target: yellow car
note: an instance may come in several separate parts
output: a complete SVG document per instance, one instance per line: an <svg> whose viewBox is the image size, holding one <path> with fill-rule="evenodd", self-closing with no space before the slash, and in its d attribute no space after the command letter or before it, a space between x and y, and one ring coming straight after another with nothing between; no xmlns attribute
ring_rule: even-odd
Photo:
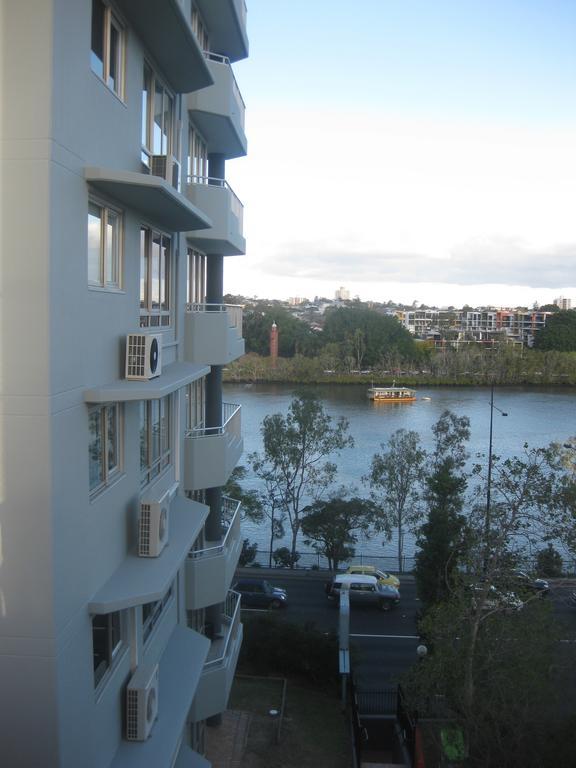
<svg viewBox="0 0 576 768"><path fill-rule="evenodd" d="M398 589L400 585L400 580L395 576L389 573L382 571L371 565L352 565L347 568L347 573L352 574L362 574L375 576L381 584L391 586Z"/></svg>

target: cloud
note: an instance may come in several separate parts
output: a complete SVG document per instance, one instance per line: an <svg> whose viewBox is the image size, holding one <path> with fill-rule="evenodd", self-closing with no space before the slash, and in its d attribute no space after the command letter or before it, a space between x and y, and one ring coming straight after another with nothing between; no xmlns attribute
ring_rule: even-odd
<svg viewBox="0 0 576 768"><path fill-rule="evenodd" d="M506 285L558 289L576 283L576 243L537 247L529 246L519 239L499 237L471 239L454 246L447 257L436 257L425 253L394 251L359 250L339 244L329 245L324 243L300 241L281 244L274 254L258 265L264 274L280 277L326 280L327 276L337 275L339 280L367 283L378 282L429 283L441 283L457 285Z"/></svg>

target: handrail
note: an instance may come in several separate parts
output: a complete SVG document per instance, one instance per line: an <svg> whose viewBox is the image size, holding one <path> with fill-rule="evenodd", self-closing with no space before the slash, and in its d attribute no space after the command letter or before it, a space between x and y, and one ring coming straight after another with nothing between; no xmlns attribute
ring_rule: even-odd
<svg viewBox="0 0 576 768"><path fill-rule="evenodd" d="M226 598L225 605L224 614L230 621L230 627L227 633L222 654L216 658L205 662L204 669L215 667L221 665L225 660L228 654L228 650L235 626L237 626L237 621L240 611L240 593L233 590L229 590Z"/></svg>
<svg viewBox="0 0 576 768"><path fill-rule="evenodd" d="M243 309L243 305L231 304L221 304L197 302L190 302L186 304L186 312L202 312L211 311L226 312L229 308L234 309Z"/></svg>
<svg viewBox="0 0 576 768"><path fill-rule="evenodd" d="M187 177L187 184L198 184L210 186L215 186L227 189L239 203L243 206L240 200L228 182L224 179L214 177L195 175L191 175Z"/></svg>
<svg viewBox="0 0 576 768"><path fill-rule="evenodd" d="M232 403L222 403L222 425L212 427L208 427L200 425L185 431L185 438L192 438L196 439L202 437L213 435L219 435L224 434L228 425L241 409L241 405Z"/></svg>
<svg viewBox="0 0 576 768"><path fill-rule="evenodd" d="M228 511L223 507L233 507L234 511L231 518L225 535L221 543L213 546L198 550L193 550L189 552L188 557L193 559L218 555L222 553L226 549L229 537L240 514L241 502L228 497L222 497L222 503L223 511Z"/></svg>

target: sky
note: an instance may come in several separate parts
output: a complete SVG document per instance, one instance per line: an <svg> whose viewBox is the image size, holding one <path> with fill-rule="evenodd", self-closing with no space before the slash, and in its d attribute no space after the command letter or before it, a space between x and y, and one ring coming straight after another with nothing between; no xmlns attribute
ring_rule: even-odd
<svg viewBox="0 0 576 768"><path fill-rule="evenodd" d="M247 255L226 259L225 292L273 299L332 297L341 285L362 300L437 305L541 306L563 295L576 304L576 2L572 0L354 0L247 0L250 58L233 66L246 106L247 157L227 162L227 178L243 203Z"/></svg>

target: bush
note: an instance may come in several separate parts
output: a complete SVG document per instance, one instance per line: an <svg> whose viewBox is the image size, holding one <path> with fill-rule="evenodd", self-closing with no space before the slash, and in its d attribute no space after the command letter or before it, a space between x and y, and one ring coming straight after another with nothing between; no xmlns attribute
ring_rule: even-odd
<svg viewBox="0 0 576 768"><path fill-rule="evenodd" d="M301 626L288 623L284 620L275 616L255 616L243 620L244 629L243 640L238 665L242 672L258 675L274 675L304 678L318 685L331 685L338 681L338 642L335 634L324 634L311 625Z"/></svg>
<svg viewBox="0 0 576 768"><path fill-rule="evenodd" d="M562 575L563 567L563 562L561 556L550 543L546 548L539 551L537 555L537 564L538 574L547 577L559 577Z"/></svg>
<svg viewBox="0 0 576 768"><path fill-rule="evenodd" d="M272 556L276 567L292 568L300 558L300 554L296 551L293 555L288 547L280 547L275 550Z"/></svg>
<svg viewBox="0 0 576 768"><path fill-rule="evenodd" d="M243 541L242 550L239 557L239 565L242 567L246 566L253 562L257 554L258 547L257 543L250 544L249 539L245 538Z"/></svg>

